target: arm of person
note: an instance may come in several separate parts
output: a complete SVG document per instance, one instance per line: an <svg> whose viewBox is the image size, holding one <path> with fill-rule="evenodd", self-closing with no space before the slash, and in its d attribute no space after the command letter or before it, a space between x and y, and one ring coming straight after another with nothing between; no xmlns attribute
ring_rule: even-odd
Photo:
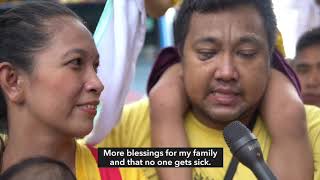
<svg viewBox="0 0 320 180"><path fill-rule="evenodd" d="M314 115L313 115L309 112L309 116L312 115L310 116L314 119L311 123L308 117L309 122L308 123L309 134L311 141L313 153L314 169L314 180L316 180L320 179L320 110L318 107L315 111ZM312 107L315 108L317 107Z"/></svg>
<svg viewBox="0 0 320 180"><path fill-rule="evenodd" d="M313 165L312 152L308 137L306 122L306 118L304 106L296 90L291 82L280 72L273 69L271 74L271 78L264 98L262 104L260 111L270 133L272 140L271 148L269 153L268 164L278 179L313 179Z"/></svg>
<svg viewBox="0 0 320 180"><path fill-rule="evenodd" d="M173 65L168 69L167 69L155 86L151 90L149 94L150 104L152 145L155 147L189 147L186 133L183 124L184 115L188 107L187 99L184 91L184 87L182 79L182 71L181 65L180 63ZM171 180L175 179L192 180L192 168L157 168L158 176L159 174L160 179Z"/></svg>
<svg viewBox="0 0 320 180"><path fill-rule="evenodd" d="M163 15L164 15L168 8L174 6L174 1L172 0L145 0L145 5L146 11L148 15L154 18L157 18Z"/></svg>
<svg viewBox="0 0 320 180"><path fill-rule="evenodd" d="M306 125L305 113L303 104L291 82L280 72L273 69L269 85L260 110L271 134L272 142L268 160L270 167L275 174L280 179L312 179L313 173L313 164L311 148L309 144ZM188 144L185 131L183 127L183 115L186 109L185 102L178 107L176 102L183 102L183 90L181 77L177 76L178 67L171 67L163 75L150 93L151 106L152 138L153 145L157 147L186 147ZM178 171L171 169L162 169L158 168L160 179L173 179L180 175L183 178L191 178L191 169L182 169ZM163 98L168 96L172 98ZM278 112L281 108L281 114ZM289 158L291 163L287 162Z"/></svg>

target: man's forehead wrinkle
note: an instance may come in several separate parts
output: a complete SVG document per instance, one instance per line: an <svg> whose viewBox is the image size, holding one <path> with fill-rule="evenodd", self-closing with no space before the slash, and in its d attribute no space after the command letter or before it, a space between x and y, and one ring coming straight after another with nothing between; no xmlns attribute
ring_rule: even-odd
<svg viewBox="0 0 320 180"><path fill-rule="evenodd" d="M226 32L225 33L226 37L223 37L227 43L231 43L232 41L233 31L232 33L233 29L233 24L235 23L223 23L223 26L226 28L224 28ZM227 14L227 16L227 21L229 18Z"/></svg>
<svg viewBox="0 0 320 180"><path fill-rule="evenodd" d="M258 36L257 32L260 28L247 21L242 22L241 19L234 19L234 13L230 12L225 13L216 13L202 14L196 13L192 16L192 20L190 25L192 26L191 30L195 35L193 40L198 39L198 36L207 37L213 37L219 40L223 41L227 43L231 43L239 40L243 36L247 36L251 35ZM219 27L215 28L212 28L212 24L219 24ZM210 21L211 27L210 29L210 25L206 26L202 24L209 24ZM199 30L200 26L202 26L200 32ZM201 20L201 22L198 21ZM257 38L260 39L262 38Z"/></svg>

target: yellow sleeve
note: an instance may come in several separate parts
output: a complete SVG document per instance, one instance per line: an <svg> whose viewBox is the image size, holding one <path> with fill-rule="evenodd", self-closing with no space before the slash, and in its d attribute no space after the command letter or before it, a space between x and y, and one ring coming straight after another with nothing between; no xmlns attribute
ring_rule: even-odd
<svg viewBox="0 0 320 180"><path fill-rule="evenodd" d="M130 116L130 108L127 106L124 107L119 123L112 129L112 131L96 146L101 147L128 147L130 143L128 141L129 138L125 138L128 137L125 135L130 134L131 127L130 129L130 124L128 121L128 120Z"/></svg>
<svg viewBox="0 0 320 180"><path fill-rule="evenodd" d="M172 5L176 5L181 3L183 1L181 0L172 0Z"/></svg>
<svg viewBox="0 0 320 180"><path fill-rule="evenodd" d="M314 180L319 180L320 178L320 110L318 107L312 106L306 106L306 109L308 129L309 137L313 152L314 166Z"/></svg>
<svg viewBox="0 0 320 180"><path fill-rule="evenodd" d="M150 131L149 108L149 102L147 98L141 100L131 104L125 106L123 110L121 118L118 125L112 130L110 134L108 134L106 138L103 139L101 143L98 144L98 147L149 147L150 141L149 143Z"/></svg>
<svg viewBox="0 0 320 180"><path fill-rule="evenodd" d="M148 120L149 114L148 99L144 99L139 101L132 104L126 105L123 110L121 118L118 125L112 130L110 134L97 145L99 147L124 147L122 148L131 147L142 147L146 145L146 136L147 136L146 132L148 132L150 128L148 128L149 124L144 121ZM147 180L145 173L142 168L120 168L121 176L123 180Z"/></svg>
<svg viewBox="0 0 320 180"><path fill-rule="evenodd" d="M283 44L283 39L280 31L278 30L276 42L276 49L280 52L283 57L287 56L285 54L285 52Z"/></svg>
<svg viewBox="0 0 320 180"><path fill-rule="evenodd" d="M314 153L313 151L314 161L314 169L315 167L314 174L314 180L319 180L320 178L320 135L319 131L317 135L316 135L314 140L315 140L313 145Z"/></svg>
<svg viewBox="0 0 320 180"><path fill-rule="evenodd" d="M123 180L145 180L147 179L143 172L142 168L120 168L120 170L121 176Z"/></svg>
<svg viewBox="0 0 320 180"><path fill-rule="evenodd" d="M77 180L86 180L90 179L99 180L101 179L100 176L99 170L95 159L94 158L91 152L87 147L87 146L78 141L76 144L76 158L75 162L76 176Z"/></svg>

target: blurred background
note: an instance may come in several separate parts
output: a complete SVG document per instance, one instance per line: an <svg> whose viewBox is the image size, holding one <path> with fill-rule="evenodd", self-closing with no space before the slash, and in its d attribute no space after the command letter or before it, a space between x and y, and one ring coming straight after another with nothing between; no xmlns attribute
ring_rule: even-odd
<svg viewBox="0 0 320 180"><path fill-rule="evenodd" d="M147 22L147 35L146 35L144 47L139 57L136 69L136 75L131 85L131 89L129 95L128 93L127 102L131 102L140 98L145 94L146 90L145 90L147 79L156 55L159 51L160 48L158 24L158 20L148 17ZM66 5L74 11L81 17L84 19L87 24L87 26L92 33L94 33L95 29L105 5L106 0L60 0L60 2ZM20 0L0 0L0 13L24 1Z"/></svg>
<svg viewBox="0 0 320 180"><path fill-rule="evenodd" d="M298 37L304 32L320 25L320 7L319 9L320 0L273 0L275 15L276 13L278 24L278 28L281 32L283 37L286 54L286 58L291 59L295 56L295 47ZM136 69L136 74L131 86L131 90L127 99L127 103L138 99L145 95L147 79L153 63L157 54L162 47L165 47L173 44L172 24L176 11L174 8L169 8L166 14L158 19L148 17L147 22L147 33L144 46L139 57ZM55 0L65 4L73 10L86 21L88 27L92 33L94 32L99 19L104 7L106 0ZM17 4L24 2L21 0L0 0L0 13Z"/></svg>

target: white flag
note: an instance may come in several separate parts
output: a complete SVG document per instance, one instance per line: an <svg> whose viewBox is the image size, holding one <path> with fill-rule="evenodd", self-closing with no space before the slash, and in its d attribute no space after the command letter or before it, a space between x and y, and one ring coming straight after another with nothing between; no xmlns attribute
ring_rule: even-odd
<svg viewBox="0 0 320 180"><path fill-rule="evenodd" d="M143 46L146 30L146 14L144 4L144 0L107 0L106 4L96 29L94 37L100 56L100 66L98 70L98 75L105 87L100 99L102 103L99 108L99 112L96 117L93 130L85 139L87 144L97 144L107 135L117 122L121 114L125 99L135 72L135 68L138 56Z"/></svg>

